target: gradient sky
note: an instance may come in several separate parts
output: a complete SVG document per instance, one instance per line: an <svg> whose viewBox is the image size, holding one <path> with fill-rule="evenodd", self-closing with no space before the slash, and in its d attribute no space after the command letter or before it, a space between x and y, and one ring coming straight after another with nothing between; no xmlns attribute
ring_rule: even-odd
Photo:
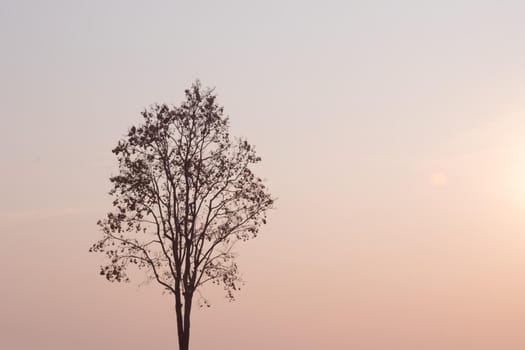
<svg viewBox="0 0 525 350"><path fill-rule="evenodd" d="M261 236L239 248L241 269L247 283L233 304L223 300L221 290L204 291L214 306L194 312L192 342L193 349L410 350L520 350L525 348L525 26L523 1L191 1L0 1L0 96L2 135L0 139L0 349L87 350L175 348L176 330L171 301L154 284L139 287L140 279L130 284L112 285L97 274L102 257L86 251L100 235L95 223L110 207L109 180L117 165L110 150L130 126L140 121L139 111L155 102L180 103L184 91L196 78L215 89L231 120L233 134L248 137L264 160L257 170L279 199Z"/></svg>

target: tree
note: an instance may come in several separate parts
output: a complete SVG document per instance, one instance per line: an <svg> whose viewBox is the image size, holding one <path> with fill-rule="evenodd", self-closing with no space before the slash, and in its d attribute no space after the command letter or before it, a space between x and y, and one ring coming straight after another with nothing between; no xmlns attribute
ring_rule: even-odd
<svg viewBox="0 0 525 350"><path fill-rule="evenodd" d="M195 295L206 282L222 285L231 301L241 282L233 249L236 243L256 236L262 224L266 224L266 211L271 208L274 201L262 180L253 173L251 166L260 161L252 145L243 139L232 139L229 134L229 121L218 104L213 90L203 89L197 80L185 93L187 99L179 106L155 105L142 112L143 122L140 126L133 126L113 150L119 165L118 174L110 178L112 185L110 193L114 198L112 211L98 223L104 236L89 251L105 253L109 261L99 272L112 282L129 281L127 267L134 266L145 272L147 280L155 281L174 297L179 349L189 349L191 310Z"/></svg>

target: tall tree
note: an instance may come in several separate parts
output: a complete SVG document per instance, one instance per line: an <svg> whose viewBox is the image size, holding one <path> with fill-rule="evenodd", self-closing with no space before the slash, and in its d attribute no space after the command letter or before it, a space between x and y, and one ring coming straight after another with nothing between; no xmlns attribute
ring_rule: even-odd
<svg viewBox="0 0 525 350"><path fill-rule="evenodd" d="M132 265L145 272L147 279L155 281L174 297L179 350L188 350L190 335L190 317L195 294L207 282L223 285L227 298L232 299L241 282L233 249L237 241L245 241L256 236L262 224L266 224L266 211L272 207L273 199L261 179L253 173L251 166L261 160L256 154L253 146L243 139L232 139L229 134L229 122L211 89L203 89L198 81L186 93L186 101L179 106L155 105L142 112L143 121L141 125L131 127L128 133L113 150L119 165L118 175L111 177L114 210L98 223L104 236L91 247L90 251L106 253L109 262L101 267L100 273L113 282L130 281L126 269Z"/></svg>

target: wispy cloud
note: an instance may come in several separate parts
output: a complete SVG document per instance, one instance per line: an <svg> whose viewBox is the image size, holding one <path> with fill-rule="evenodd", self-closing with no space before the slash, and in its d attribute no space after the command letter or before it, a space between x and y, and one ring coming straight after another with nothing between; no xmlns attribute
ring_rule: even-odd
<svg viewBox="0 0 525 350"><path fill-rule="evenodd" d="M40 208L24 210L14 211L0 211L0 221L22 221L37 220L57 218L64 217L97 211L93 208L76 208L70 207L68 208Z"/></svg>

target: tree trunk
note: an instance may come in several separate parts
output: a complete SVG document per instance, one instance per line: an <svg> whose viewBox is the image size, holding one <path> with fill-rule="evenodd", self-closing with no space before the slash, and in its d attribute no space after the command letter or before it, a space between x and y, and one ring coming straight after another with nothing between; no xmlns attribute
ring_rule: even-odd
<svg viewBox="0 0 525 350"><path fill-rule="evenodd" d="M176 324L177 322L177 334L178 338L179 350L188 350L188 346L184 347L184 338L183 317L183 307L180 295L180 289L176 287L175 298Z"/></svg>
<svg viewBox="0 0 525 350"><path fill-rule="evenodd" d="M188 350L189 348L190 330L190 319L192 303L192 295L191 293L187 293L187 294L184 299L185 299L184 312L184 327L183 325L184 330L183 339L183 347L180 348L180 350Z"/></svg>
<svg viewBox="0 0 525 350"><path fill-rule="evenodd" d="M175 293L176 298L176 306L177 328L179 350L189 350L190 326L190 320L192 301L192 295L184 296L184 305L182 302L180 294Z"/></svg>
<svg viewBox="0 0 525 350"><path fill-rule="evenodd" d="M182 338L181 344L180 342L179 344L179 350L188 350L189 348L189 340L185 335Z"/></svg>

